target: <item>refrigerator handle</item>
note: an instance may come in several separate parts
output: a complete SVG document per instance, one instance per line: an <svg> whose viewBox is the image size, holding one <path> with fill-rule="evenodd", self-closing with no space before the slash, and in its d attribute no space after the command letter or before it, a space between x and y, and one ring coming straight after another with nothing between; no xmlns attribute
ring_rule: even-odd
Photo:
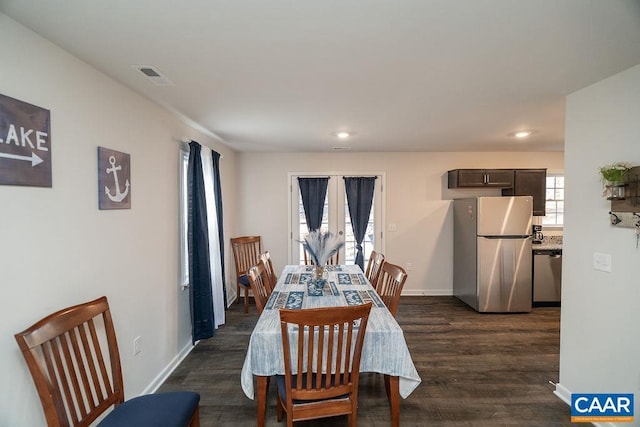
<svg viewBox="0 0 640 427"><path fill-rule="evenodd" d="M492 235L488 236L484 235L480 235L477 237L480 237L488 239L524 239L531 238L531 235L516 235L510 236Z"/></svg>

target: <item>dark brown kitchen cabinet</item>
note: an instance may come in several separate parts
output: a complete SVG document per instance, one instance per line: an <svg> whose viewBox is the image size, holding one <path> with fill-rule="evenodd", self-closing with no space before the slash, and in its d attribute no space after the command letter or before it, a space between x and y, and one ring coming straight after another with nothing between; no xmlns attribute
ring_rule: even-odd
<svg viewBox="0 0 640 427"><path fill-rule="evenodd" d="M502 190L502 195L507 196L533 196L533 216L545 216L546 184L546 169L514 169L514 180L512 188L506 188Z"/></svg>
<svg viewBox="0 0 640 427"><path fill-rule="evenodd" d="M448 188L481 187L488 187L507 188L513 186L514 178L514 169L457 169L448 171Z"/></svg>

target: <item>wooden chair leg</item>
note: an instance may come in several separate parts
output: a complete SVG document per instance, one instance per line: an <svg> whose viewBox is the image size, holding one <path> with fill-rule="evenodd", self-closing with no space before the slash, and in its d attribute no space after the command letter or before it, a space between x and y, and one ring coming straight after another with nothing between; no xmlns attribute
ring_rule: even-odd
<svg viewBox="0 0 640 427"><path fill-rule="evenodd" d="M390 386L390 379L389 375L384 375L385 389L387 397L389 402L391 401Z"/></svg>
<svg viewBox="0 0 640 427"><path fill-rule="evenodd" d="M249 289L248 287L244 287L244 309L245 313L248 313L249 311Z"/></svg>
<svg viewBox="0 0 640 427"><path fill-rule="evenodd" d="M189 427L198 427L200 426L199 419L199 406L196 408L192 417L189 424Z"/></svg>
<svg viewBox="0 0 640 427"><path fill-rule="evenodd" d="M240 303L240 299L241 295L240 285L238 284L237 283L236 303Z"/></svg>
<svg viewBox="0 0 640 427"><path fill-rule="evenodd" d="M282 402L279 395L277 397L276 414L277 412L277 421L280 422L282 421L283 414L284 410L282 404Z"/></svg>

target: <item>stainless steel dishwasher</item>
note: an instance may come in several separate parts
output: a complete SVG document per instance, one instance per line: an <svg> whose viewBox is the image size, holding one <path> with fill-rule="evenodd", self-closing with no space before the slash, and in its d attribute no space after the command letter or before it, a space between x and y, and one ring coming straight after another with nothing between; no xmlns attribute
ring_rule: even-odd
<svg viewBox="0 0 640 427"><path fill-rule="evenodd" d="M540 249L532 251L533 257L533 296L532 300L533 306L560 306L561 300L562 259L562 249Z"/></svg>

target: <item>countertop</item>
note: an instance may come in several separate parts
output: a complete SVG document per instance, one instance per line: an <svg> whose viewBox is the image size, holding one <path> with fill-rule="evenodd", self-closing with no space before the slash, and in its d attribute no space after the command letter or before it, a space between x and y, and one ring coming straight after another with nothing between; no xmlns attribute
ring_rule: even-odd
<svg viewBox="0 0 640 427"><path fill-rule="evenodd" d="M562 250L562 236L545 236L540 244L532 244L532 250Z"/></svg>

